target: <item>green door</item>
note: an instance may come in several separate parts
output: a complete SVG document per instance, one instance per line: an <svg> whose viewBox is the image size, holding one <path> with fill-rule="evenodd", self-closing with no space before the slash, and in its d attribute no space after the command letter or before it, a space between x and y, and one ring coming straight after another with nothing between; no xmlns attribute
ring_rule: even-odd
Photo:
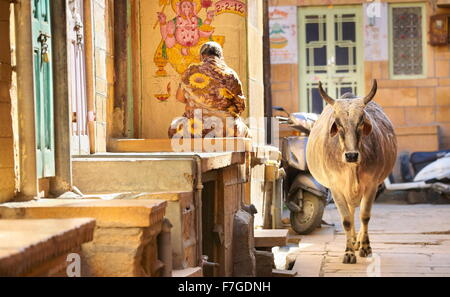
<svg viewBox="0 0 450 297"><path fill-rule="evenodd" d="M54 134L53 99L52 66L51 59L51 30L50 7L50 0L32 0L33 8L32 32L33 46L34 72L34 83L36 122L37 169L38 169L38 178L55 176Z"/></svg>
<svg viewBox="0 0 450 297"><path fill-rule="evenodd" d="M323 7L299 8L299 39L300 59L299 63L300 109L308 112L321 113L325 104L318 91L318 82L321 81L330 96L337 98L348 92L360 95L364 94L363 79L363 73L362 6L336 6L332 8Z"/></svg>

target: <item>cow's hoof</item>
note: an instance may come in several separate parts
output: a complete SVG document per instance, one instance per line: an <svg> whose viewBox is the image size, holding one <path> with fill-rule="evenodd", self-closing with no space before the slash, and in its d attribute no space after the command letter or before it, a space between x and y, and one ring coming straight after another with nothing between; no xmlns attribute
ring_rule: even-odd
<svg viewBox="0 0 450 297"><path fill-rule="evenodd" d="M346 252L344 256L343 263L346 264L355 264L356 262L356 257L354 253L355 252Z"/></svg>
<svg viewBox="0 0 450 297"><path fill-rule="evenodd" d="M360 257L370 257L372 254L372 250L370 246L366 247L361 247L361 250L360 248L359 253Z"/></svg>

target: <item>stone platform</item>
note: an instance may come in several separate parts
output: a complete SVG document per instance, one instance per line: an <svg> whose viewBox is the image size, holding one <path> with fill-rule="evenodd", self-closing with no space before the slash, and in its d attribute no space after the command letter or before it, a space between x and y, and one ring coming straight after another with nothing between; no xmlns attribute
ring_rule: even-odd
<svg viewBox="0 0 450 297"><path fill-rule="evenodd" d="M79 218L75 219L57 219L27 220L0 220L0 276L48 276L59 275L64 272L67 265L67 255L74 252L79 253L82 244L91 241L93 237L95 225L95 220L88 218Z"/></svg>
<svg viewBox="0 0 450 297"><path fill-rule="evenodd" d="M162 200L114 200L108 201L96 199L43 199L34 201L15 203L0 204L0 218L5 219L61 219L85 217L94 218L97 224L92 242L83 245L81 254L82 266L81 264L82 276L158 276L165 264L160 261L158 253L158 243L157 238L161 231L167 202Z"/></svg>

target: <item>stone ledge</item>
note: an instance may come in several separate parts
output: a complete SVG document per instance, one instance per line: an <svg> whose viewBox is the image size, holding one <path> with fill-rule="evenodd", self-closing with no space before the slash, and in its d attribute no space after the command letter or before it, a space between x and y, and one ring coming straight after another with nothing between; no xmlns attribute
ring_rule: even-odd
<svg viewBox="0 0 450 297"><path fill-rule="evenodd" d="M190 191L193 189L193 161L191 157L167 158L161 157L127 156L113 155L115 156L103 157L75 158L73 161L73 184L84 194L101 194L123 192L157 192Z"/></svg>
<svg viewBox="0 0 450 297"><path fill-rule="evenodd" d="M187 195L192 195L192 192L179 191L179 192L174 191L174 192L147 193L145 192L127 192L108 194L86 195L82 197L86 199L115 200L127 200L138 199L136 200L143 199L152 199L169 201L174 202L178 201Z"/></svg>
<svg viewBox="0 0 450 297"><path fill-rule="evenodd" d="M248 152L251 151L252 147L251 139L239 137L231 137L225 138L198 138L163 139L112 139L108 148L108 152L185 152L208 153L212 149L218 153L225 152L244 151ZM178 151L174 149L174 144L177 144L179 149Z"/></svg>
<svg viewBox="0 0 450 297"><path fill-rule="evenodd" d="M95 226L95 220L87 218L79 218L77 219L57 219L35 220L0 220L0 276L17 276L28 274L35 268L67 253L78 249L84 243L92 240Z"/></svg>
<svg viewBox="0 0 450 297"><path fill-rule="evenodd" d="M0 205L0 219L41 219L52 218L56 219L69 218L77 218L81 217L88 218L95 218L99 227L147 227L159 222L163 219L167 202L163 200L113 200L85 199L43 199L28 202L6 203Z"/></svg>
<svg viewBox="0 0 450 297"><path fill-rule="evenodd" d="M282 246L286 246L287 244L288 229L255 229L254 232L255 243L255 247L267 247Z"/></svg>

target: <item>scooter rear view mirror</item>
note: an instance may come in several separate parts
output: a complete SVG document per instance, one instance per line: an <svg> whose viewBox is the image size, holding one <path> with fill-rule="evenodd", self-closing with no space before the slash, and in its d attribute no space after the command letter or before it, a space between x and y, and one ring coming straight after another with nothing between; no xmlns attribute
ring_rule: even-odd
<svg viewBox="0 0 450 297"><path fill-rule="evenodd" d="M271 107L275 110L286 113L289 117L290 114L282 107L278 106L276 106Z"/></svg>

